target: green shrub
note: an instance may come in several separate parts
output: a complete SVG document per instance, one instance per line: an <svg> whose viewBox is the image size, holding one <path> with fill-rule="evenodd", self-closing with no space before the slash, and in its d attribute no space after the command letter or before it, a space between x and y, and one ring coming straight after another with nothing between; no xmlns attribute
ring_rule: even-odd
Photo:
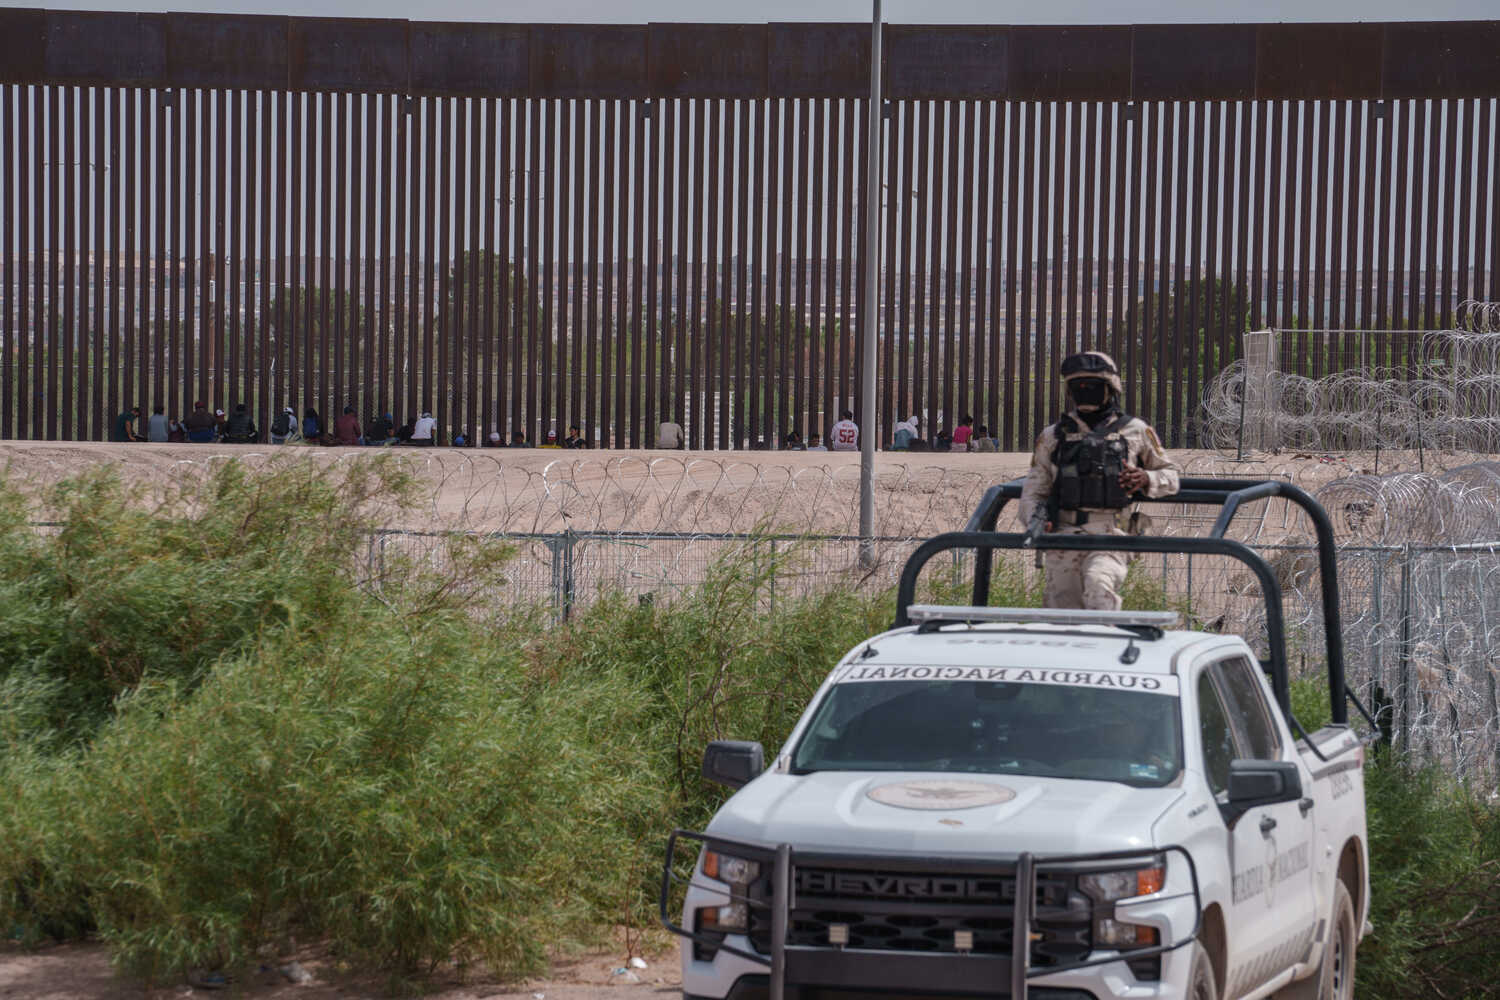
<svg viewBox="0 0 1500 1000"><path fill-rule="evenodd" d="M1476 998L1500 995L1494 980L1493 938L1500 932L1500 803L1482 797L1436 767L1409 767L1380 744L1372 749L1364 770L1371 891L1370 921L1375 931L1362 942L1357 969L1357 995L1401 1000L1436 997ZM1326 681L1307 675L1291 682L1293 712L1310 732L1327 723L1330 709Z"/></svg>
<svg viewBox="0 0 1500 1000"><path fill-rule="evenodd" d="M1493 943L1500 934L1500 807L1493 798L1483 799L1436 768L1409 768L1381 753L1365 771L1371 866L1371 921L1375 930L1361 948L1358 972L1359 995L1403 1000L1436 997L1476 998L1500 996Z"/></svg>
<svg viewBox="0 0 1500 1000"><path fill-rule="evenodd" d="M606 599L560 630L510 615L501 629L466 606L506 552L472 539L454 539L441 560L388 561L384 580L360 579L368 507L401 502L404 483L320 482L295 465L252 476L232 466L176 509L140 510L108 476L66 484L56 495L64 526L56 536L35 535L11 495L4 584L15 592L32 579L36 623L111 602L58 581L86 579L132 609L114 616L107 652L52 625L34 627L35 655L5 679L22 697L0 713L6 735L0 790L11 807L0 816L0 921L34 938L98 933L123 968L157 981L196 966L233 968L293 937L316 938L406 976L448 960L482 960L501 973L533 971L549 949L594 940L609 923L646 921L665 830L706 819L722 795L696 777L704 742L722 734L779 742L835 658L858 638L890 622L890 600L840 593L766 606L770 564L726 559L708 584L667 606ZM193 644L175 604L206 586L211 597L203 644ZM288 491L302 491L308 516L282 518ZM22 632L16 598L0 606L11 636ZM793 548L774 569L783 573L799 556Z"/></svg>
<svg viewBox="0 0 1500 1000"><path fill-rule="evenodd" d="M96 470L62 482L45 497L42 509L32 510L14 490L0 487L0 702L6 706L0 739L66 743L87 738L108 718L115 701L147 678L174 678L189 690L216 659L251 647L262 633L284 627L293 615L314 623L349 599L350 569L366 540L363 517L371 508L406 507L414 501L413 480L394 462L346 463L337 474L324 474L309 463L287 463L254 475L232 462L151 510L109 470ZM56 535L40 536L26 522L41 513L60 523Z"/></svg>
<svg viewBox="0 0 1500 1000"><path fill-rule="evenodd" d="M246 962L258 946L290 932L331 939L341 948L405 974L445 958L483 958L502 970L536 967L546 926L566 917L574 858L550 831L566 829L590 786L612 776L577 772L562 719L577 707L525 682L514 652L475 653L467 628L426 624L408 637L366 609L316 637L288 632L256 647L255 654L224 662L186 697L172 682L147 685L121 704L117 718L88 750L9 777L16 807L6 824L22 855L42 859L48 878L25 916L46 926L67 925L85 911L123 966L151 980L191 966L224 967ZM600 829L600 850L631 848Z"/></svg>
<svg viewBox="0 0 1500 1000"><path fill-rule="evenodd" d="M0 548L0 627L14 656L7 664L0 788L8 807L0 816L0 923L33 938L99 932L121 965L151 980L194 966L235 966L291 934L312 935L406 975L447 959L482 958L501 971L536 968L551 930L596 925L598 914L574 902L585 894L620 899L624 878L580 870L582 838L557 837L558 831L585 830L592 849L626 855L635 848L607 823L608 790L629 777L608 753L577 738L614 696L596 684L557 690L531 682L519 643L484 627L465 607L471 587L507 555L504 546L455 538L435 571L392 559L386 581L358 580L370 509L404 505L409 483L395 466L375 462L326 477L295 464L251 476L232 464L171 509L142 510L110 476L89 476L63 485L52 499L64 524L52 537L30 532L18 496L6 496Z"/></svg>

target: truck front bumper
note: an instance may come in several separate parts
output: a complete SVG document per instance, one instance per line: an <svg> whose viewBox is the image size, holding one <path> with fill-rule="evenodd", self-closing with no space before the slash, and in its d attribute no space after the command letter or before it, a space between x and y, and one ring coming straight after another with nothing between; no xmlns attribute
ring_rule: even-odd
<svg viewBox="0 0 1500 1000"><path fill-rule="evenodd" d="M663 925L683 938L683 988L686 996L718 1000L856 1000L861 997L914 1000L965 995L1040 1000L1140 999L1182 996L1201 913L1197 875L1190 855L1180 847L1084 855L1020 855L1012 861L922 859L876 855L801 855L806 864L888 869L893 866L942 865L1014 879L1013 901L1004 909L1009 917L1009 947L1002 953L918 953L863 947L808 946L805 930L789 935L798 906L795 875L800 856L788 845L753 844L679 829L671 836L661 885L660 914ZM1048 955L1040 965L1033 961L1033 943L1045 938L1037 929L1050 915L1038 906L1037 877L1084 866L1139 860L1155 854L1183 859L1160 893L1118 902L1113 910L1133 923L1157 928L1159 944L1128 951L1088 951L1068 962ZM705 883L697 866L686 880L674 871L677 844L682 840L699 842L716 850L757 860L769 872L767 890L758 895L736 893L722 883ZM672 884L687 881L686 913L705 905L744 904L762 923L757 935L710 933L676 924L668 913ZM1159 959L1159 976L1141 982L1126 964L1126 960Z"/></svg>

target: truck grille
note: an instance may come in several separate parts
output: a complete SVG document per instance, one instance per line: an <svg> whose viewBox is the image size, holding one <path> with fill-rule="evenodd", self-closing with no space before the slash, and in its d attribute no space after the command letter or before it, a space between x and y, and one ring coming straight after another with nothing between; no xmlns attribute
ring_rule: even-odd
<svg viewBox="0 0 1500 1000"><path fill-rule="evenodd" d="M795 903L790 915L787 945L830 948L830 928L837 924L849 928L846 949L900 951L915 953L955 953L955 932L971 932L974 954L1004 955L1010 953L1016 880L1012 874L890 871L862 868L798 866L794 871ZM1042 938L1032 943L1032 964L1044 966L1080 960L1089 953L1091 924L1089 902L1075 889L1071 875L1037 873L1036 929ZM770 910L752 906L750 936L756 949L767 954L770 946ZM769 880L763 880L751 893L769 900Z"/></svg>

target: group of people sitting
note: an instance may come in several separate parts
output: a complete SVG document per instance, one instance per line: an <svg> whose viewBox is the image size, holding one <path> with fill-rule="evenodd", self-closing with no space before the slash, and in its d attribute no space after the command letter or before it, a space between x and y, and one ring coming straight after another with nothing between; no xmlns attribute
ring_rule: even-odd
<svg viewBox="0 0 1500 1000"><path fill-rule="evenodd" d="M922 437L919 416L913 415L895 425L893 440L889 450L917 452L954 452L997 453L998 443L985 424L976 427L972 415L965 414L953 430L941 430L930 440Z"/></svg>
<svg viewBox="0 0 1500 1000"><path fill-rule="evenodd" d="M439 439L439 424L430 412L424 411L405 423L398 423L389 411L371 419L363 428L352 405L346 405L329 426L314 407L307 407L299 423L293 408L288 406L274 419L269 430L270 443L276 445L299 442L315 443L325 446L383 446L406 445L424 447L436 446Z"/></svg>
<svg viewBox="0 0 1500 1000"><path fill-rule="evenodd" d="M314 407L308 406L299 420L292 406L284 406L269 424L268 435L271 445L305 442L327 446L434 446L440 442L439 422L426 410L405 423L398 423L389 411L372 419L362 428L352 405L347 405L329 425ZM235 403L232 414L220 409L211 410L200 400L186 419L167 418L164 405L157 404L149 418L142 420L140 406L128 406L116 417L110 440L119 442L260 443L261 437L247 403ZM973 416L965 414L952 431L943 430L930 440L923 438L917 414L897 423L889 450L906 451L995 453L998 445L985 425L975 426ZM783 449L817 451L853 451L858 449L858 430L849 411L843 411L825 444L818 433L810 432L805 443L797 430L790 431L782 441ZM589 446L578 424L571 424L563 439L552 428L541 445L533 444L522 429L514 430L507 442L496 429L481 444L485 447L581 449ZM686 437L679 424L666 420L658 433L657 447L683 448ZM476 444L465 429L454 435L452 446L468 447Z"/></svg>
<svg viewBox="0 0 1500 1000"><path fill-rule="evenodd" d="M531 448L535 447L548 448L577 449L587 448L588 444L578 424L570 424L564 438L559 439L555 428L549 429L542 444L536 445L528 438L525 430L517 429L512 432L510 440L506 443L498 430L491 431L484 443L483 447ZM461 435L455 439L455 446L462 446L466 444L465 435Z"/></svg>
<svg viewBox="0 0 1500 1000"><path fill-rule="evenodd" d="M247 405L240 402L229 415L222 409L210 410L204 402L198 401L185 419L168 418L163 404L157 404L149 417L142 419L140 406L127 406L115 417L109 440L117 442L190 443L255 443L259 438Z"/></svg>
<svg viewBox="0 0 1500 1000"><path fill-rule="evenodd" d="M299 420L293 407L285 405L271 421L266 433L270 444L310 443L325 446L434 446L442 442L440 424L427 410L401 424L389 411L378 415L362 426L351 404L329 424L315 407L308 406ZM142 419L140 406L127 405L115 420L109 439L117 442L200 443L261 443L263 438L247 403L235 403L232 414L220 409L211 410L200 400L186 419L167 418L164 405L157 404L149 418ZM536 445L529 440L525 430L515 430L507 443L496 429L481 443L486 447L587 449L588 445L578 423L569 425L566 435L560 439L555 428L548 431L544 444ZM481 444L473 439L465 428L453 436L453 447L469 447Z"/></svg>
<svg viewBox="0 0 1500 1000"><path fill-rule="evenodd" d="M370 420L368 428L362 428L353 407L347 405L330 426L315 407L307 407L300 421L291 406L285 406L271 421L268 435L271 445L304 442L328 446L436 445L439 435L438 422L428 411L400 425L389 412ZM168 418L163 404L157 404L148 418L142 419L140 406L126 406L115 419L109 440L116 442L259 444L263 439L247 403L237 403L230 414L221 409L211 410L200 400L186 419ZM464 444L460 437L454 444Z"/></svg>

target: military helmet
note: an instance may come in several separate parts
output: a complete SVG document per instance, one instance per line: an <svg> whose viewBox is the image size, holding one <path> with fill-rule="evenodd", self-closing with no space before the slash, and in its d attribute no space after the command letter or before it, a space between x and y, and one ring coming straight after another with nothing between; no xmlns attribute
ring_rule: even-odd
<svg viewBox="0 0 1500 1000"><path fill-rule="evenodd" d="M1060 367L1060 372L1065 383L1076 379L1095 378L1105 380L1117 394L1124 393L1118 367L1109 355L1100 351L1088 351L1070 355L1064 359Z"/></svg>

